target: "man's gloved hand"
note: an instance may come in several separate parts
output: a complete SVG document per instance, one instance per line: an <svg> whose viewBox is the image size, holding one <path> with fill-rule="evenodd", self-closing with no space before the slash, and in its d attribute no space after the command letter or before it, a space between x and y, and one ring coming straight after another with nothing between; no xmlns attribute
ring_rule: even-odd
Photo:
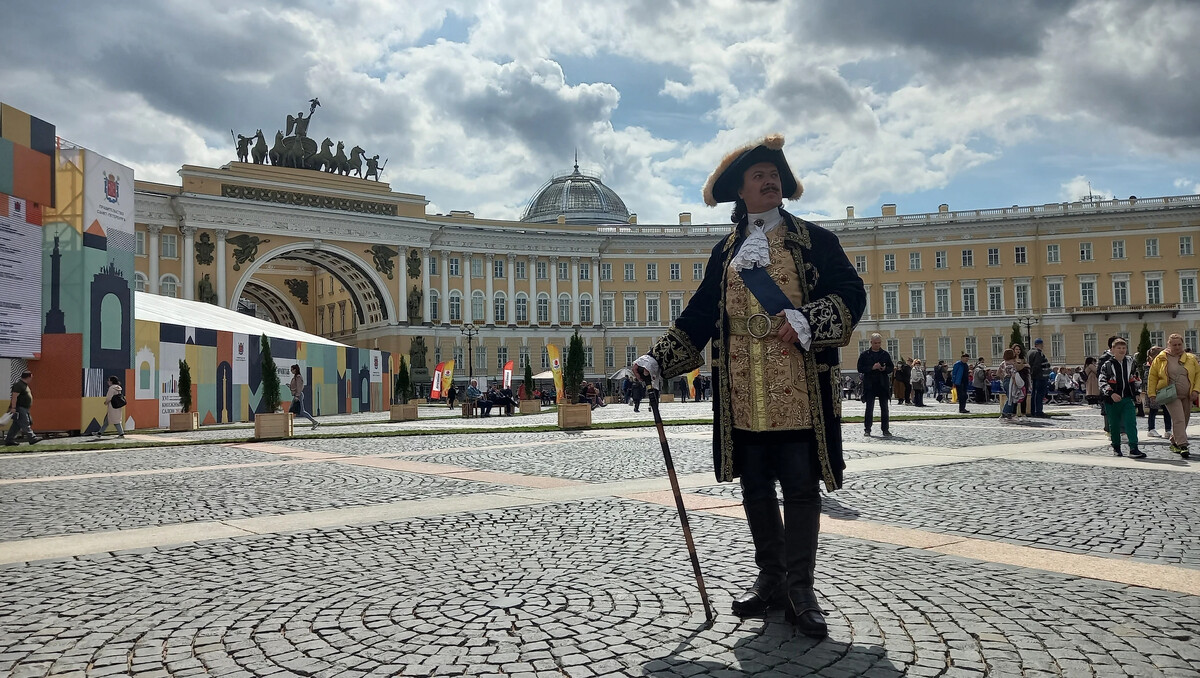
<svg viewBox="0 0 1200 678"><path fill-rule="evenodd" d="M649 355L643 355L635 360L633 369L638 378L644 382L649 382L655 390L662 391L662 382L659 365L655 359Z"/></svg>

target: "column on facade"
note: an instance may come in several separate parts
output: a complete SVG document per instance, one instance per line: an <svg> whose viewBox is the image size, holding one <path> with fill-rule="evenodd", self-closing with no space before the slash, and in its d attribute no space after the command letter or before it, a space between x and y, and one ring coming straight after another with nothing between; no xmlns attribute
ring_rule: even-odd
<svg viewBox="0 0 1200 678"><path fill-rule="evenodd" d="M591 257L591 264L592 294L591 308L592 320L593 325L599 325L600 303L600 261L599 257Z"/></svg>
<svg viewBox="0 0 1200 678"><path fill-rule="evenodd" d="M406 263L408 248L401 245L398 249L398 284L397 289L398 293L397 304L397 319L399 323L408 323L407 284Z"/></svg>
<svg viewBox="0 0 1200 678"><path fill-rule="evenodd" d="M148 291L155 294L159 293L159 269L160 247L160 235L162 228L160 225L150 224L147 228L149 239L148 249L149 267L147 286Z"/></svg>
<svg viewBox="0 0 1200 678"><path fill-rule="evenodd" d="M441 324L448 325L450 321L449 304L449 270L448 266L449 254L446 250L441 250L440 254L441 268L441 305L440 314Z"/></svg>
<svg viewBox="0 0 1200 678"><path fill-rule="evenodd" d="M463 252L461 258L460 272L462 275L462 292L463 298L462 311L463 324L476 322L473 316L471 267L472 259L472 254L468 252Z"/></svg>
<svg viewBox="0 0 1200 678"><path fill-rule="evenodd" d="M516 325L515 304L515 270L516 254L507 254L507 264L508 284L506 310L506 321L508 325Z"/></svg>
<svg viewBox="0 0 1200 678"><path fill-rule="evenodd" d="M559 326L558 305L558 257L552 255L549 259L549 274L551 291L550 292L550 326Z"/></svg>
<svg viewBox="0 0 1200 678"><path fill-rule="evenodd" d="M570 260L572 310L571 314L572 324L576 326L580 324L579 282L579 257L573 256Z"/></svg>
<svg viewBox="0 0 1200 678"><path fill-rule="evenodd" d="M537 290L536 267L537 256L529 254L528 260L529 298L527 308L529 326L538 326L537 309Z"/></svg>
<svg viewBox="0 0 1200 678"><path fill-rule="evenodd" d="M181 258L182 282L184 289L183 299L195 300L195 287L194 268L195 264L194 253L194 239L196 228L188 226L180 226L179 230L184 235L184 240Z"/></svg>
<svg viewBox="0 0 1200 678"><path fill-rule="evenodd" d="M226 266L226 241L229 231L224 229L217 229L214 233L216 240L216 263L218 305L224 308L229 308L230 304L227 295Z"/></svg>
<svg viewBox="0 0 1200 678"><path fill-rule="evenodd" d="M484 268L485 290L485 313L486 323L489 327L495 324L494 311L494 254L488 252L485 256Z"/></svg>
<svg viewBox="0 0 1200 678"><path fill-rule="evenodd" d="M421 248L422 274L422 305L423 313L422 318L425 323L432 323L430 303L430 273L429 269L430 255L430 250L427 248ZM445 302L443 299L442 303L444 306Z"/></svg>

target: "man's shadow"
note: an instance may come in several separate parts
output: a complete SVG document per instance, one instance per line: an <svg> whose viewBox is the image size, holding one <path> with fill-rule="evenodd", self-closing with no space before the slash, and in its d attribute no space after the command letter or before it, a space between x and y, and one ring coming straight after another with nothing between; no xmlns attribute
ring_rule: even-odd
<svg viewBox="0 0 1200 678"><path fill-rule="evenodd" d="M680 676L706 675L719 676L805 676L830 671L830 675L844 675L859 676L871 671L879 675L903 676L906 667L889 660L885 649L878 645L846 643L833 637L819 640L804 636L783 620L782 613L775 611L765 619L754 619L741 622L742 627L760 625L758 634L741 636L729 649L710 638L713 632L698 631L679 641L669 654L642 664L643 675L676 678ZM718 622L718 627L733 626Z"/></svg>

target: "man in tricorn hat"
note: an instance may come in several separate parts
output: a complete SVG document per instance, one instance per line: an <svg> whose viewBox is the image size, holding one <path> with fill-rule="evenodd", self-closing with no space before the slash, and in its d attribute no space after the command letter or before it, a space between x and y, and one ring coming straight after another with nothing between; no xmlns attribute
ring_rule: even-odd
<svg viewBox="0 0 1200 678"><path fill-rule="evenodd" d="M821 638L828 630L813 587L820 516L819 481L831 492L841 486L844 466L840 430L839 347L847 345L866 304L865 287L833 233L793 216L782 208L783 198L798 199L803 190L782 153L783 137L774 135L731 152L707 180L703 195L708 205L734 201L734 230L713 248L702 283L671 329L635 362L639 376L659 382L690 371L704 364L703 347L712 341L715 474L720 482L740 479L759 574L751 588L733 601L733 613L746 618L782 606L788 620L807 636ZM779 481L784 501L782 521L774 489Z"/></svg>

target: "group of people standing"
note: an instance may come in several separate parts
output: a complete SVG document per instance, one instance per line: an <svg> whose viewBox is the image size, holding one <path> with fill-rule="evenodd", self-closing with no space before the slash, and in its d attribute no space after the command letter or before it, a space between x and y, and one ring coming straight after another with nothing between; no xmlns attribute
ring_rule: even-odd
<svg viewBox="0 0 1200 678"><path fill-rule="evenodd" d="M1134 458L1145 458L1139 448L1136 420L1136 410L1141 399L1143 382L1148 409L1148 436L1157 437L1158 433L1154 426L1155 415L1162 411L1170 451L1186 459L1190 456L1187 428L1193 403L1200 402L1200 364L1195 355L1185 350L1181 334L1173 334L1168 337L1166 348L1155 346L1150 349L1145 363L1139 364L1129 352L1127 341L1119 336L1109 337L1109 349L1095 362L1088 362L1085 366L1089 381L1089 395L1092 389L1091 380L1094 375L1107 430L1115 456L1121 456L1121 434L1128 438L1128 455Z"/></svg>

